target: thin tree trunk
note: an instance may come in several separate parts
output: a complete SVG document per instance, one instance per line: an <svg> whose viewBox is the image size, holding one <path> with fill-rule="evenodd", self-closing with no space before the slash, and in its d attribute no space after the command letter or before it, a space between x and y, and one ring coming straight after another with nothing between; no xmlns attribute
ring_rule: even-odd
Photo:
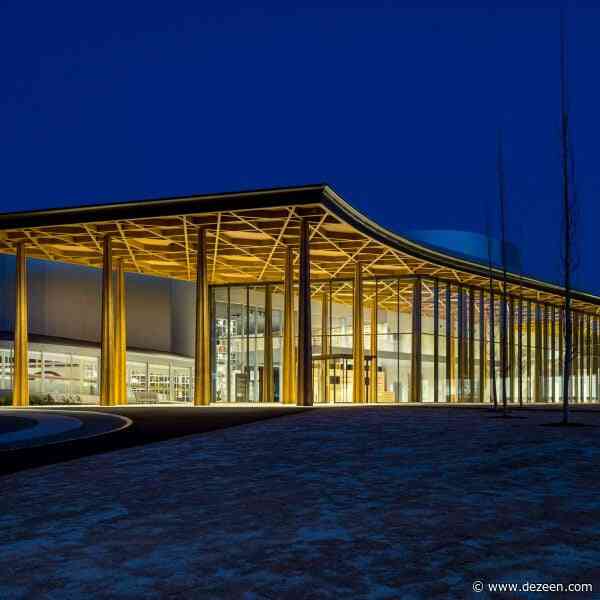
<svg viewBox="0 0 600 600"><path fill-rule="evenodd" d="M506 197L504 168L503 159L502 136L500 131L498 137L498 161L497 165L499 198L500 210L501 241L502 285L501 326L501 376L502 396L503 414L507 415L507 388L506 390L508 347L507 306L507 277L506 254L506 231L505 208Z"/></svg>
<svg viewBox="0 0 600 600"><path fill-rule="evenodd" d="M489 275L490 318L489 316L490 336L490 366L491 388L491 393L494 410L497 410L498 406L496 372L495 339L495 308L493 280L493 270L490 223L488 218L486 225L487 233L488 267Z"/></svg>
<svg viewBox="0 0 600 600"><path fill-rule="evenodd" d="M561 12L560 32L561 50L561 123L563 199L563 218L564 222L563 253L563 263L565 298L565 312L564 319L565 343L563 367L563 409L562 422L566 425L569 421L569 391L573 351L572 344L571 297L572 245L571 235L572 221L570 194L569 167L569 122L567 100L566 57L566 37L564 13Z"/></svg>

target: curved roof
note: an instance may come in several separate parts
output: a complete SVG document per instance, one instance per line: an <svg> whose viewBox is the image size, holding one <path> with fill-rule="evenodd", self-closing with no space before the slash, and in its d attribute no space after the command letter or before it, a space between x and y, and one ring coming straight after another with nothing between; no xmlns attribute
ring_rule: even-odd
<svg viewBox="0 0 600 600"><path fill-rule="evenodd" d="M347 203L327 184L180 197L0 214L0 253L14 253L18 243L25 243L31 257L99 267L102 262L100 238L108 234L113 235L115 258L123 260L125 270L186 280L194 279L195 270L196 229L207 229L209 263L208 268L211 283L281 282L286 246L298 246L300 219L307 219L311 226L311 277L317 284L321 281L351 279L354 261L361 261L367 277L378 278L418 275L444 280L459 285L485 287L489 285L489 268L477 262L457 257L409 240L376 223ZM509 272L507 279L509 293L541 302L561 305L564 292L559 286ZM600 298L584 292L573 292L574 308L595 313L600 312ZM494 269L496 290L500 290L501 271Z"/></svg>

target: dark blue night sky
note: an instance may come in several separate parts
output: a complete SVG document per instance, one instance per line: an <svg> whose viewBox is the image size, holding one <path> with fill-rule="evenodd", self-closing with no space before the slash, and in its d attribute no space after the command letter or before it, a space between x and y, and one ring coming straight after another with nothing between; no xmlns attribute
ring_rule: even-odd
<svg viewBox="0 0 600 600"><path fill-rule="evenodd" d="M495 148L497 127L504 129L509 201L509 237L522 248L526 272L550 280L559 279L560 173L559 150L559 9L477 5L412 7L390 2L243 5L231 2L28 2L5 0L0 7L0 52L3 58L0 120L3 211L325 181L378 222L399 232L422 228L485 229L486 204L496 207ZM580 203L579 228L581 262L577 279L579 288L600 292L600 270L596 267L600 146L598 65L600 61L600 9L569 6L571 90Z"/></svg>

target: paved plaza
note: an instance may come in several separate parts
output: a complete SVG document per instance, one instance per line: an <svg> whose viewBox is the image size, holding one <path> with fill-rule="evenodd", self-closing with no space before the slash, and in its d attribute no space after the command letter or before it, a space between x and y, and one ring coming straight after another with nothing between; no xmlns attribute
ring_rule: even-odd
<svg viewBox="0 0 600 600"><path fill-rule="evenodd" d="M6 600L21 598L243 598L247 599L318 598L485 598L472 592L473 582L591 582L600 590L600 475L600 412L573 415L590 426L564 429L542 425L559 419L558 412L524 411L525 419L491 419L488 410L349 407L313 410L216 431L90 456L1 477L2 505L0 512L0 597Z"/></svg>

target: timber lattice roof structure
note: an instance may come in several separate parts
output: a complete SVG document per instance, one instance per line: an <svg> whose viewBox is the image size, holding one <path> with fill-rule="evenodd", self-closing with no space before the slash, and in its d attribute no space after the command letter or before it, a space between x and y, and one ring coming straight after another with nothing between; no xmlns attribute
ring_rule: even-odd
<svg viewBox="0 0 600 600"><path fill-rule="evenodd" d="M380 226L350 206L327 184L181 197L14 213L0 214L0 253L15 254L18 243L25 243L29 257L98 268L102 267L102 237L113 235L114 259L123 261L125 271L190 281L194 279L198 228L205 228L207 237L209 284L282 282L286 247L298 248L301 219L307 219L310 225L310 250L311 280L315 294L330 280L348 280L347 285L336 292L340 301L351 300L351 282L355 261L361 261L368 295L368 280L417 276L432 278L459 286L489 287L489 271L486 265L452 256L410 241ZM507 292L513 296L553 305L563 304L562 287L515 274L507 276ZM593 314L600 314L600 297L582 292L573 292L573 309ZM384 285L384 291L379 300L383 305L399 293L400 286ZM501 272L494 268L494 287L501 291Z"/></svg>

